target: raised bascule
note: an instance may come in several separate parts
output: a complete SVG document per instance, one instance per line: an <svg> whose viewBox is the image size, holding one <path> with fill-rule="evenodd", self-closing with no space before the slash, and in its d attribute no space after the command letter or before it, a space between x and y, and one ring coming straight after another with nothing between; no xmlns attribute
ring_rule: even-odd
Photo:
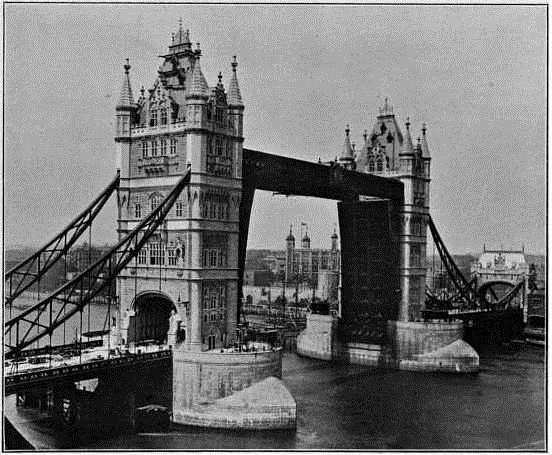
<svg viewBox="0 0 552 455"><path fill-rule="evenodd" d="M252 429L295 428L297 404L282 381L282 349L260 342L244 343L239 331L239 314L250 217L255 190L337 200L341 238L341 294L339 315L308 314L306 329L297 338L297 353L314 358L405 370L469 373L479 371L479 355L462 338L463 322L454 316L458 301L479 312L486 297L476 293L476 285L461 274L441 240L429 215L430 157L425 125L415 146L408 119L403 134L387 99L370 134L365 130L362 149L354 150L348 126L341 156L330 163L312 163L243 148L243 118L245 109L238 82L236 57L231 63L231 77L226 90L220 73L216 85L209 86L201 70L199 43L194 50L188 32L180 26L164 56L153 86L135 100L130 81L130 63L125 63L123 83L116 111L117 176L110 186L76 219L41 250L6 274L8 315L5 330L6 358L17 360L67 350L69 345L55 346L53 340L71 317L80 317L82 334L83 312L105 288L116 279L117 311L108 318L107 357L82 360L82 339L79 362L19 371L6 375L6 393L42 395L55 414L67 415L66 402L83 404L74 382L98 377L98 393L109 397L119 390L129 408L124 418L132 425L134 408L154 399L169 406L175 423L210 427ZM83 272L27 310L13 316L13 303L23 290L39 283L42 274L69 251L116 188L118 207L117 222L118 244ZM431 315L426 307L426 237L428 224L458 294L445 303L433 295ZM505 309L521 289L518 284L498 302ZM93 395L90 413L101 403L114 406L108 399Z"/></svg>

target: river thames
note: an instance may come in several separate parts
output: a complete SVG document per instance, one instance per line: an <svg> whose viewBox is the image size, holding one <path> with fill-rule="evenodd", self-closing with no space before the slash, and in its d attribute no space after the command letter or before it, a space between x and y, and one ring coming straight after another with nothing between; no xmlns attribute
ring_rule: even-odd
<svg viewBox="0 0 552 455"><path fill-rule="evenodd" d="M191 449L319 449L507 449L532 450L545 448L545 350L541 347L515 343L480 352L481 371L475 375L430 374L376 369L363 366L332 363L305 358L286 352L283 359L283 380L297 402L297 432L229 432L174 426L169 434L150 434L122 435L115 438L77 443L74 437L45 431L49 439L53 437L55 448L92 449L170 449L174 450ZM90 329L101 329L108 315L106 305L93 305ZM66 332L73 334L78 322L76 318Z"/></svg>
<svg viewBox="0 0 552 455"><path fill-rule="evenodd" d="M479 374L462 376L439 374L429 374L373 369L359 366L329 363L300 357L295 354L285 354L283 364L283 380L297 400L297 432L226 432L183 427L174 428L169 434L149 434L127 435L112 439L92 442L80 447L88 449L196 449L319 449L506 449L533 450L545 448L545 398L544 349L527 345L512 345L481 355L481 370Z"/></svg>

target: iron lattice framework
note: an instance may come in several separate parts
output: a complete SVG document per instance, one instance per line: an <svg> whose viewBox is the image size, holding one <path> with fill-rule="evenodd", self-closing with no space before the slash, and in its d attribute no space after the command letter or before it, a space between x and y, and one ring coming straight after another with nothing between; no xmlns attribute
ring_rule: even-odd
<svg viewBox="0 0 552 455"><path fill-rule="evenodd" d="M78 312L82 312L103 289L110 284L131 260L135 257L151 236L161 225L183 189L190 181L189 169L164 200L149 215L103 256L79 275L33 306L5 323L5 339L8 353L16 356L25 348L47 335L51 336L54 331Z"/></svg>
<svg viewBox="0 0 552 455"><path fill-rule="evenodd" d="M89 228L96 217L113 193L119 186L119 172L116 176L97 198L93 200L90 204L57 235L39 250L10 270L5 275L5 304L9 305L23 292L35 283L62 257L67 254L70 249L84 232Z"/></svg>
<svg viewBox="0 0 552 455"><path fill-rule="evenodd" d="M506 294L500 298L496 294L492 288L488 288L494 298L494 302L489 302L481 295L479 295L477 288L477 279L473 278L470 280L466 279L454 261L443 242L431 217L432 216L428 216L428 224L436 247L442 262L454 286L456 293L445 299L440 298L433 293L430 289L426 289L427 303L429 307L444 310L461 307L466 310L487 309L495 309L499 310L509 308L514 300L524 288L524 281L522 281L515 286Z"/></svg>

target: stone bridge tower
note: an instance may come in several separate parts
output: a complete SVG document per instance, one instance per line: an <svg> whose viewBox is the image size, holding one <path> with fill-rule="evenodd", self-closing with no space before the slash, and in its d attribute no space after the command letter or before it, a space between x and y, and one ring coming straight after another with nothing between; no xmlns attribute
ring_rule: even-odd
<svg viewBox="0 0 552 455"><path fill-rule="evenodd" d="M120 171L121 181L118 202L118 234L123 236L132 229L159 204L186 171L191 169L191 181L171 210L163 226L117 279L117 290L120 301L117 325L118 341L123 344L149 339L168 342L189 351L204 351L230 345L235 335L237 318L238 242L244 107L238 83L236 57L231 64L232 71L228 91L224 86L220 72L217 85L209 86L200 67L201 51L199 45L193 50L189 32L180 26L171 43L150 89L141 88L138 100L134 100L130 82L130 66L127 60L122 90L116 109L117 166Z"/></svg>
<svg viewBox="0 0 552 455"><path fill-rule="evenodd" d="M431 159L426 136L426 127L423 123L421 134L415 146L412 141L409 118L405 124L406 130L404 136L394 116L393 108L386 98L370 134L365 130L363 147L356 153L354 167L357 171L401 179L404 185L404 202L400 212L401 225L400 232L400 265L399 276L401 293L397 317L399 321L413 321L420 318L425 298L427 223L429 213L430 177L430 165ZM349 135L349 130L347 126L346 143Z"/></svg>

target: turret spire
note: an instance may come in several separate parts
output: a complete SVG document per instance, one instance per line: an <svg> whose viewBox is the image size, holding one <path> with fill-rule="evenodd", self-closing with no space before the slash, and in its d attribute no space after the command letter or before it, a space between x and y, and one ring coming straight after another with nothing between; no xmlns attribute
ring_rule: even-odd
<svg viewBox="0 0 552 455"><path fill-rule="evenodd" d="M133 107L134 101L130 81L129 72L131 68L129 63L129 59L127 58L124 67L125 74L124 75L123 84L121 90L119 99L116 107Z"/></svg>
<svg viewBox="0 0 552 455"><path fill-rule="evenodd" d="M208 97L208 85L200 67L200 61L198 56L195 62L191 78L190 93L189 91L188 96Z"/></svg>
<svg viewBox="0 0 552 455"><path fill-rule="evenodd" d="M353 159L353 150L351 144L349 134L350 136L350 128L348 124L346 125L345 134L346 134L342 152L341 159L347 160L352 159Z"/></svg>
<svg viewBox="0 0 552 455"><path fill-rule="evenodd" d="M427 127L426 123L423 123L422 128L422 158L426 159L430 159L430 154L426 135Z"/></svg>
<svg viewBox="0 0 552 455"><path fill-rule="evenodd" d="M190 36L189 29L184 30L183 27L182 17L180 17L179 20L179 28L177 32L174 36L174 40L173 40L175 45L180 45L184 44L189 45L191 44L190 40Z"/></svg>
<svg viewBox="0 0 552 455"><path fill-rule="evenodd" d="M243 103L238 82L237 77L237 68L238 64L237 61L236 56L233 56L233 60L231 64L232 68L232 75L229 87L228 94L228 102L230 106L234 106L243 107Z"/></svg>
<svg viewBox="0 0 552 455"><path fill-rule="evenodd" d="M410 118L407 117L405 124L406 128L406 133L405 138L402 149L401 150L401 154L413 153L414 149L410 132Z"/></svg>

